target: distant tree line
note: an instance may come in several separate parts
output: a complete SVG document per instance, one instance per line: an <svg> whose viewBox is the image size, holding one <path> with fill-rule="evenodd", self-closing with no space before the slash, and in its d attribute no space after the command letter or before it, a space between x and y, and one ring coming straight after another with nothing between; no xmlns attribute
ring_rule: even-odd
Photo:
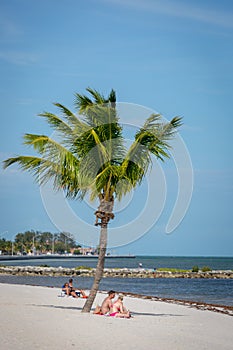
<svg viewBox="0 0 233 350"><path fill-rule="evenodd" d="M47 253L55 254L72 253L76 254L80 254L80 250L81 246L77 244L75 240L73 235L67 232L55 233L30 230L23 233L18 233L15 237L14 241L8 240L4 238L0 238L0 248L1 254L15 255L16 254L49 254Z"/></svg>

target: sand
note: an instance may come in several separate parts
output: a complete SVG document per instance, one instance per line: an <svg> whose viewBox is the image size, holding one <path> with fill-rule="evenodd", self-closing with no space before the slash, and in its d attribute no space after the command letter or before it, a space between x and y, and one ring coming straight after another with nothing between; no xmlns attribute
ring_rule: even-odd
<svg viewBox="0 0 233 350"><path fill-rule="evenodd" d="M211 311L204 311L186 306L157 301L128 297L124 297L124 303L132 312L134 317L130 319L120 319L97 315L80 313L85 300L80 298L76 299L69 297L60 297L60 290L56 288L0 284L1 290L1 328L0 332L1 338L1 349L11 350L44 349L54 350L61 349L88 349L114 350L118 349L147 350L153 349L164 350L200 350L204 349L219 350L229 350L233 348L233 317ZM102 301L106 295L105 293L98 293L94 306Z"/></svg>

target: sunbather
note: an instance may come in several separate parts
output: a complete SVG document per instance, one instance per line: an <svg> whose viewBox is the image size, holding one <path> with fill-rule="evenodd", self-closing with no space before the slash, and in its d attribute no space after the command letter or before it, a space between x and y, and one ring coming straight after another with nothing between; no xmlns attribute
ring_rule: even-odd
<svg viewBox="0 0 233 350"><path fill-rule="evenodd" d="M83 298L87 298L87 297L84 291L80 289L80 290L77 291L73 286L73 279L71 279L73 278L69 279L69 286L71 293L75 293L76 295L76 297L80 297L82 295Z"/></svg>
<svg viewBox="0 0 233 350"><path fill-rule="evenodd" d="M87 298L87 296L84 291L85 290L80 289L77 291L73 286L73 279L71 279L73 278L69 279L69 287L71 291L71 292L75 292L78 297L82 296L82 298Z"/></svg>
<svg viewBox="0 0 233 350"><path fill-rule="evenodd" d="M129 310L126 309L123 304L123 295L119 295L118 298L113 304L110 315L111 316L123 318L130 318L131 316Z"/></svg>
<svg viewBox="0 0 233 350"><path fill-rule="evenodd" d="M77 297L78 297L75 292L76 291L72 291L69 286L69 283L65 283L62 287L62 291L64 291L67 296L71 296L70 295L76 298Z"/></svg>
<svg viewBox="0 0 233 350"><path fill-rule="evenodd" d="M115 291L111 290L108 292L108 296L103 301L101 306L97 305L94 311L94 314L107 315L108 315L113 306L112 301L115 297Z"/></svg>
<svg viewBox="0 0 233 350"><path fill-rule="evenodd" d="M77 298L81 296L81 294L83 298L87 298L87 297L84 291L83 290L77 291L73 286L73 279L71 279L73 278L69 279L69 283L65 283L62 288L63 291L65 291L65 293L67 296L71 295L72 297Z"/></svg>

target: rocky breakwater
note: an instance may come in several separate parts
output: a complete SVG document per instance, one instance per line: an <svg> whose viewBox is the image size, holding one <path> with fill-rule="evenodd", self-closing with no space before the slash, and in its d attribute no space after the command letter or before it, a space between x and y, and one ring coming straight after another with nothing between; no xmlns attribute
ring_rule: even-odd
<svg viewBox="0 0 233 350"><path fill-rule="evenodd" d="M233 279L233 270L222 271L222 270L203 272L190 272L192 271L184 272L160 271L155 271L151 269L140 269L115 268L111 269L104 269L104 277L127 278L198 278L221 279ZM95 273L95 268L85 268L81 267L71 268L56 267L34 266L0 266L0 274L9 275L19 275L42 276L72 276L93 277Z"/></svg>

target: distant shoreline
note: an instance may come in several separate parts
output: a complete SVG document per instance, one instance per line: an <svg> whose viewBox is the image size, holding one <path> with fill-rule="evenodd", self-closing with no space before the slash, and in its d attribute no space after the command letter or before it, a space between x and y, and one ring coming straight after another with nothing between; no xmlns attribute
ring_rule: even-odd
<svg viewBox="0 0 233 350"><path fill-rule="evenodd" d="M210 270L214 271L218 270L225 271L229 270L233 271L233 258L208 258L170 257L160 257L156 256L152 257L131 255L131 253L119 255L113 253L105 256L105 268L132 269L139 268L147 270L150 269L158 271L162 269L172 269L170 271L179 270L179 272L192 271L205 271ZM0 265L7 266L17 265L18 266L37 266L58 267L71 268L78 267L96 268L98 257L98 255L71 255L43 254L45 255L13 256L0 255Z"/></svg>
<svg viewBox="0 0 233 350"><path fill-rule="evenodd" d="M9 255L0 255L0 261L11 261L15 260L19 261L24 260L30 260L49 259L88 259L86 258L97 259L99 255L65 255L47 254L45 255L25 255L19 256L15 255L11 256ZM131 258L135 258L135 255L107 255L104 257L108 259L110 258L114 259Z"/></svg>

